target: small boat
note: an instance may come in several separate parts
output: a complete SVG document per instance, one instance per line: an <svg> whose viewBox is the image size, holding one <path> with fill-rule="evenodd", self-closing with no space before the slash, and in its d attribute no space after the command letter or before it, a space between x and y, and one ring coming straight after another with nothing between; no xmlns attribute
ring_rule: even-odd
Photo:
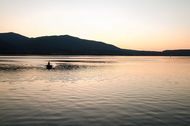
<svg viewBox="0 0 190 126"><path fill-rule="evenodd" d="M49 60L47 66L46 64L46 69L48 69L49 70L53 68L53 67L50 63L50 62Z"/></svg>

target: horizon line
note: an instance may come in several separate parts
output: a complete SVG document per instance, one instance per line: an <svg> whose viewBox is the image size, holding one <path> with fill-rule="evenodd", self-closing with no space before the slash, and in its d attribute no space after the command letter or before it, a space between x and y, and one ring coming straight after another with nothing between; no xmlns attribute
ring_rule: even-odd
<svg viewBox="0 0 190 126"><path fill-rule="evenodd" d="M103 41L100 40L88 39L83 38L75 36L76 35L72 36L74 35L65 34L53 35L54 34L50 35L43 35L32 37L31 36L29 37L25 35L15 32L0 32L0 34L15 34L19 35L32 39L33 38L48 37L56 37L67 36L76 38L84 40L92 41L97 42L101 42L107 44L109 44L121 49L131 50L144 51L160 52L168 51L172 50L170 51L175 50L177 51L180 50L178 51L183 50L190 50L189 48L184 48L170 49L165 49L157 51L153 50L149 50L137 49L121 48L113 44L107 43Z"/></svg>

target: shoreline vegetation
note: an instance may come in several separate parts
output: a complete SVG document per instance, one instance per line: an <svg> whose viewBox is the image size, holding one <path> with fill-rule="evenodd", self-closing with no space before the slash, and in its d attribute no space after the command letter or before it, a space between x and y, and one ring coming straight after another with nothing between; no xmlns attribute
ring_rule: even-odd
<svg viewBox="0 0 190 126"><path fill-rule="evenodd" d="M10 56L29 55L88 55L109 56L190 56L190 49L165 50L163 51L146 51L136 50L126 49L122 49L113 45L98 41L81 39L82 38L74 37L69 35L51 36L45 36L33 38L29 38L25 36L16 33L10 32L8 33L0 33L0 56L7 56L12 55Z"/></svg>

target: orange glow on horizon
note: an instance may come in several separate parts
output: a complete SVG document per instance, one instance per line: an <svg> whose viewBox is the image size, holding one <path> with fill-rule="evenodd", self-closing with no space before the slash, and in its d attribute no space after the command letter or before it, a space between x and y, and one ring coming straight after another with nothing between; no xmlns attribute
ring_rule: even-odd
<svg viewBox="0 0 190 126"><path fill-rule="evenodd" d="M76 36L81 38L100 41L115 45L121 48L147 50L157 50L159 51L167 49L186 49L190 48L190 2L189 0L176 0L170 1L159 0L151 1L141 0L129 1L123 0L101 1L99 0L95 1L79 0L75 1L61 0L49 1L51 0L41 1L35 0L31 1L19 0L0 0L0 17L1 21L0 26L0 32L15 32L30 37L34 37L48 35L61 35L68 34L72 36Z"/></svg>

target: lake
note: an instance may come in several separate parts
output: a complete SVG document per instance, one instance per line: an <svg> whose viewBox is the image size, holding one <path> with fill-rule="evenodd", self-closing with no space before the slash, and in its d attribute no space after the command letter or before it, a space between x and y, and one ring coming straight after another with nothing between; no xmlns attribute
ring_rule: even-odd
<svg viewBox="0 0 190 126"><path fill-rule="evenodd" d="M0 125L4 126L87 126L190 126L190 57L143 57L111 56L0 56ZM46 70L45 66L49 60L55 69L50 70Z"/></svg>

